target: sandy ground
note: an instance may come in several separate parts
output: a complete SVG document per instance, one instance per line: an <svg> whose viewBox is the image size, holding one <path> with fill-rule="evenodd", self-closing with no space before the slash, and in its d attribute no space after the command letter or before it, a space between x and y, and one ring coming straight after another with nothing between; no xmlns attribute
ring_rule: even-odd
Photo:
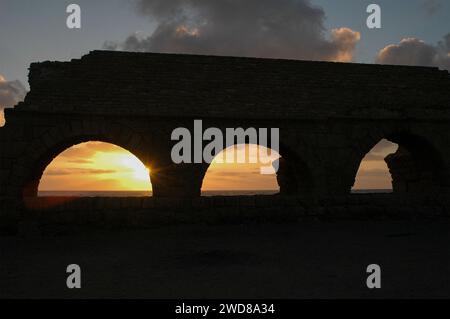
<svg viewBox="0 0 450 319"><path fill-rule="evenodd" d="M366 222L312 222L295 224L210 226L204 225L158 227L153 229L128 231L102 231L40 236L0 238L0 298L84 298L102 297L119 298L377 298L410 298L450 297L450 222ZM369 291L366 286L366 266L377 262L382 268L382 289ZM74 262L82 267L82 289L70 290L66 288L66 266Z"/></svg>

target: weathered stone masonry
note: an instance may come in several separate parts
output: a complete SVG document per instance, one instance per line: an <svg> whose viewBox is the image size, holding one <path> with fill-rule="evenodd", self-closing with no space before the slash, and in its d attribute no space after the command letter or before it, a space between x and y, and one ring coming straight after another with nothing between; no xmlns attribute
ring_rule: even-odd
<svg viewBox="0 0 450 319"><path fill-rule="evenodd" d="M172 130L177 127L193 127L193 119L202 119L205 127L279 127L282 159L278 177L282 196L294 196L313 202L320 198L347 195L352 187L360 163L365 154L384 137L400 146L399 151L386 159L392 174L395 194L445 194L449 191L450 137L450 73L435 68L352 64L247 58L95 51L77 60L66 62L45 62L31 64L29 78L31 90L24 101L6 112L6 126L0 129L0 198L3 225L20 218L19 213L36 194L39 181L45 168L59 153L76 144L92 140L109 142L127 149L152 168L152 182L155 198L175 197L192 199L199 197L203 178L208 166L200 164L175 165L170 158Z"/></svg>

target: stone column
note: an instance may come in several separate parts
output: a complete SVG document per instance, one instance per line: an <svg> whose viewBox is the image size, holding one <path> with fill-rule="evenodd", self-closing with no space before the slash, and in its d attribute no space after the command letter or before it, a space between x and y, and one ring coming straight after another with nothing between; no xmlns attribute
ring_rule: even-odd
<svg viewBox="0 0 450 319"><path fill-rule="evenodd" d="M280 188L280 194L285 195L293 195L297 194L299 190L298 185L295 174L294 167L287 162L283 157L278 160L279 166L277 176L277 181Z"/></svg>
<svg viewBox="0 0 450 319"><path fill-rule="evenodd" d="M151 179L153 190L153 197L185 197L192 198L201 196L201 189L202 183L207 167L202 164L174 164L172 163L161 167L151 173Z"/></svg>
<svg viewBox="0 0 450 319"><path fill-rule="evenodd" d="M437 167L433 167L433 163L427 163L426 158L421 159L415 158L404 148L400 146L396 153L388 155L385 159L393 179L392 183L394 193L426 193L431 192L439 188L439 182L436 180L434 171Z"/></svg>

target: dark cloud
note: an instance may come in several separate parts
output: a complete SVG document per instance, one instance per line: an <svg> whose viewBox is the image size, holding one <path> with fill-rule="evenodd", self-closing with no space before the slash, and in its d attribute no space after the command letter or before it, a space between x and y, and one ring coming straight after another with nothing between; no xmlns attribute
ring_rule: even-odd
<svg viewBox="0 0 450 319"><path fill-rule="evenodd" d="M427 14L431 16L434 15L441 10L443 5L442 0L422 0L422 4L421 5Z"/></svg>
<svg viewBox="0 0 450 319"><path fill-rule="evenodd" d="M428 44L421 40L414 38L407 38L403 39L397 44L388 45L379 52L376 61L377 63L386 64L408 65L431 66L436 66L445 69L450 70L450 33L435 45Z"/></svg>
<svg viewBox="0 0 450 319"><path fill-rule="evenodd" d="M438 44L437 48L442 52L446 52L447 54L447 56L450 52L450 33L449 33L445 35L442 40L438 42Z"/></svg>
<svg viewBox="0 0 450 319"><path fill-rule="evenodd" d="M324 27L325 14L323 9L312 5L310 0L247 0L243 1L223 0L138 0L138 11L158 24L155 30L150 36L131 35L122 43L105 43L104 48L146 52L164 52L246 56L322 60L348 61L352 59L355 46L360 38L360 34L348 28L333 29L328 39Z"/></svg>
<svg viewBox="0 0 450 319"><path fill-rule="evenodd" d="M20 81L7 81L0 73L0 126L4 125L3 110L7 107L11 107L15 105L19 102L23 100L26 94L26 89Z"/></svg>

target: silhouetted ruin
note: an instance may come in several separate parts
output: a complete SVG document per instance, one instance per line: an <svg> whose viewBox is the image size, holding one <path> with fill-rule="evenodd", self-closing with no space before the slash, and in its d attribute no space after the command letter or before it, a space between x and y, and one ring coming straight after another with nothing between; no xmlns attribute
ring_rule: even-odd
<svg viewBox="0 0 450 319"><path fill-rule="evenodd" d="M450 73L436 68L355 64L248 58L123 52L94 51L80 59L64 62L32 63L29 76L30 90L23 102L5 112L6 126L0 129L0 178L1 224L14 226L24 215L46 211L45 217L61 221L139 224L145 220L152 221L226 220L236 218L242 220L264 219L297 220L303 216L367 216L396 215L421 213L420 207L433 207L431 214L447 214L447 195L450 184ZM218 198L200 198L201 184L209 164L174 164L171 159L171 131L177 127L192 128L194 119L202 119L205 126L222 128L233 127L280 128L280 168L277 177L281 191L279 195L269 196ZM45 168L56 156L69 147L86 141L101 141L115 144L133 153L147 166L152 168L153 198L103 199L97 198L67 199L37 198L38 185ZM401 146L396 154L389 155L386 160L393 178L394 194L350 195L361 160L383 138ZM83 211L87 214L66 214Z"/></svg>

